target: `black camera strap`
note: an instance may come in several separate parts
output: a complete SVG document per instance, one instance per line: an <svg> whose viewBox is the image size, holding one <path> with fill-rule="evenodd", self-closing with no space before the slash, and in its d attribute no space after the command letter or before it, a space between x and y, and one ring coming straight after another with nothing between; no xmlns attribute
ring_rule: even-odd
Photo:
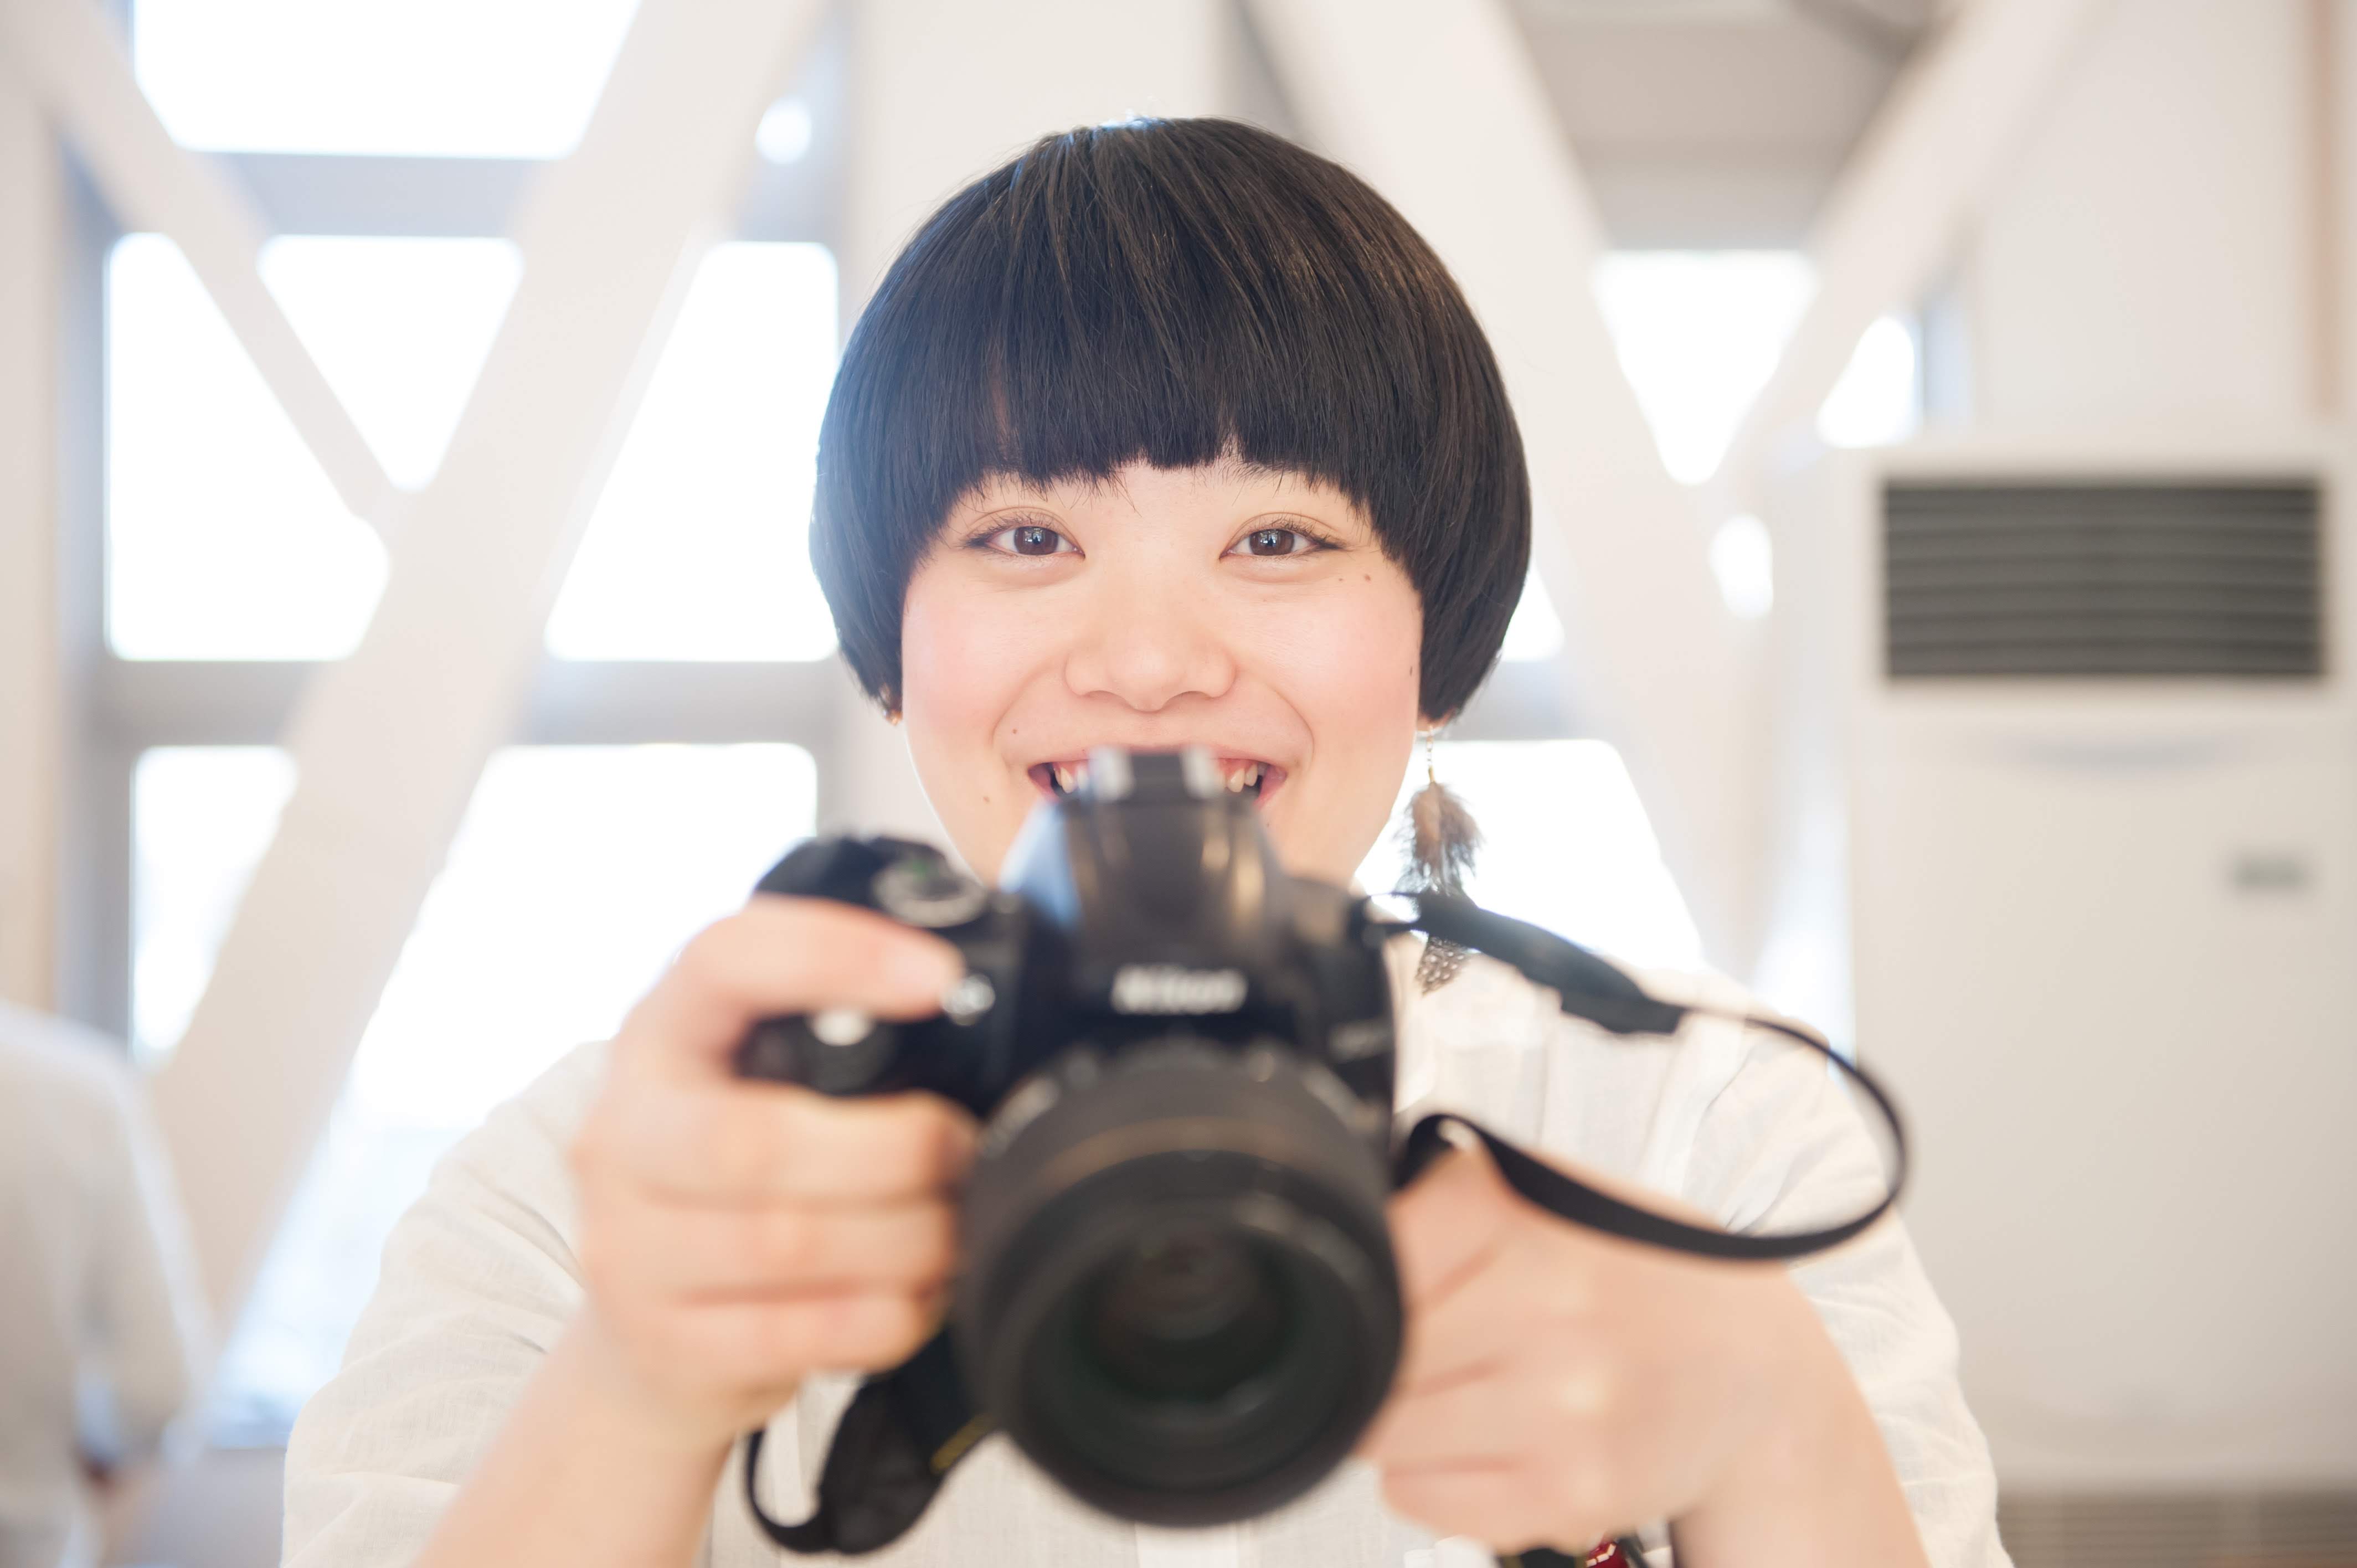
<svg viewBox="0 0 2357 1568"><path fill-rule="evenodd" d="M1676 1220L1611 1196L1538 1159L1465 1117L1437 1112L1418 1120L1395 1158L1396 1185L1405 1187L1451 1146L1447 1131L1458 1127L1477 1139L1489 1154L1510 1187L1520 1197L1555 1216L1596 1231L1677 1251L1732 1261L1763 1261L1799 1258L1835 1246L1862 1231L1890 1205L1890 1196L1867 1213L1825 1230L1766 1235L1722 1230Z"/></svg>
<svg viewBox="0 0 2357 1568"><path fill-rule="evenodd" d="M809 1520L789 1525L770 1517L759 1500L757 1482L765 1434L758 1429L746 1437L744 1467L747 1503L755 1520L774 1543L797 1554L862 1554L890 1544L912 1527L937 1493L947 1473L992 1428L988 1416L973 1411L959 1382L947 1332L942 1332L903 1368L866 1380L838 1425L818 1487L817 1506ZM1570 1568L1582 1563L1616 1568L1641 1568L1646 1559L1634 1539L1623 1538L1609 1543L1620 1554L1618 1564L1603 1548L1580 1559L1541 1547L1502 1558L1507 1568Z"/></svg>
<svg viewBox="0 0 2357 1568"><path fill-rule="evenodd" d="M1889 1130L1893 1154L1890 1178L1878 1201L1846 1220L1813 1230L1774 1233L1734 1232L1672 1219L1601 1191L1534 1157L1462 1116L1443 1112L1425 1116L1415 1126L1396 1155L1394 1182L1404 1187L1448 1147L1448 1128L1460 1127L1482 1143L1511 1188L1540 1208L1591 1230L1681 1252L1735 1261L1792 1260L1828 1250L1862 1233L1896 1204L1907 1178L1908 1149L1903 1124L1892 1098L1870 1074L1805 1026L1773 1016L1675 1004L1654 997L1614 964L1543 928L1485 910L1460 897L1424 894L1415 918L1388 928L1415 930L1487 954L1557 993L1563 1012L1621 1035L1674 1035L1694 1015L1719 1017L1783 1036L1824 1058L1873 1103Z"/></svg>
<svg viewBox="0 0 2357 1568"><path fill-rule="evenodd" d="M765 1433L758 1429L748 1435L743 1466L747 1499L755 1520L774 1543L802 1555L867 1553L897 1541L924 1513L952 1466L991 1430L989 1417L975 1411L965 1391L946 1328L899 1368L865 1379L836 1428L818 1485L816 1509L807 1520L788 1525L770 1517L760 1503L757 1482Z"/></svg>

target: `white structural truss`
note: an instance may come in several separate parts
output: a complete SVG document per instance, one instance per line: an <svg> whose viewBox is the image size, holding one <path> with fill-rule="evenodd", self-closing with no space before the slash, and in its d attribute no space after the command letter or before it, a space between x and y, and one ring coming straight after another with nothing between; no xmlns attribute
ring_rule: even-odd
<svg viewBox="0 0 2357 1568"><path fill-rule="evenodd" d="M1931 286L2060 80L2072 55L2113 0L1975 0L1955 10L1934 46L1924 50L1894 87L1818 218L1811 245L1818 287L1769 381L1753 403L1706 489L1719 500L1718 516L1746 509L1772 443L1813 416L1839 379L1866 328L1882 313L1910 306Z"/></svg>
<svg viewBox="0 0 2357 1568"><path fill-rule="evenodd" d="M177 242L352 511L389 530L389 581L360 648L317 675L286 736L300 777L156 1098L179 1162L210 1287L225 1311L241 1301L490 753L511 734L581 526L697 252L729 211L753 151L753 127L794 66L823 0L681 0L643 5L577 152L549 169L517 228L524 275L437 477L414 498L396 491L259 278L260 222L215 164L174 145L138 91L122 45L91 0L0 0L0 45L126 220ZM1715 957L1739 969L1751 943L1764 797L1747 645L1716 593L1697 499L1666 474L1587 283L1603 242L1584 185L1503 0L1252 0L1253 13L1313 140L1372 179L1426 232L1463 283L1497 345L1523 423L1544 519L1538 556L1568 631L1580 708L1623 748ZM1741 482L1770 437L1824 395L1864 325L1926 281L2098 0L1975 0L1911 76L1834 199L1817 247L1824 290L1725 470ZM1118 8L1060 0L981 10L947 0L866 0L862 36L909 48L910 101L962 76L991 111L967 156L975 173L1016 138L1106 113L1211 107L1222 90L1211 38L1224 9L1206 0L1159 8L1153 61L1111 21ZM853 198L856 268L877 264L909 219L968 172L907 148L903 178L868 166ZM1135 67L1145 91L1017 92L971 58L985 47L1070 86ZM878 126L870 156L899 146L914 119ZM1039 57L1029 34L1064 41Z"/></svg>
<svg viewBox="0 0 2357 1568"><path fill-rule="evenodd" d="M211 983L156 1090L158 1114L176 1148L209 1287L223 1307L241 1300L486 761L509 734L540 659L544 623L600 480L697 256L740 196L759 119L787 78L820 10L817 0L704 0L641 8L576 152L547 170L517 225L523 276L437 476L411 505L391 542L384 595L357 650L321 671L298 707L288 739L299 781L221 950Z"/></svg>
<svg viewBox="0 0 2357 1568"><path fill-rule="evenodd" d="M382 532L404 499L260 276L258 263L265 229L241 191L213 162L176 144L138 87L120 37L91 0L0 0L0 42L99 181L124 227L167 233L181 250L348 510Z"/></svg>

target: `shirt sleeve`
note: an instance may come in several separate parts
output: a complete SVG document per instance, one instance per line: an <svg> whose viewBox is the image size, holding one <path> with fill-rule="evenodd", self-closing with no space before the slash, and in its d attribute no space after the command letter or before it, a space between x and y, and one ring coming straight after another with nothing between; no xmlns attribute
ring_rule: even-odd
<svg viewBox="0 0 2357 1568"><path fill-rule="evenodd" d="M106 1134L110 1144L102 1198L95 1217L90 1309L93 1322L95 1408L84 1412L94 1429L83 1434L90 1448L117 1461L144 1457L155 1449L169 1423L185 1409L200 1380L206 1357L204 1314L182 1212L161 1138L149 1116L139 1081L127 1070L108 1077Z"/></svg>
<svg viewBox="0 0 2357 1568"><path fill-rule="evenodd" d="M1931 1285L1903 1224L1890 1216L1841 1248L1793 1265L1793 1277L1816 1309L1875 1415L1934 1568L2007 1568L1996 1521L1996 1483L1989 1451L1958 1384L1958 1335ZM1699 1116L1686 1168L1684 1195L1739 1230L1795 1230L1824 1226L1873 1204L1886 1179L1876 1143L1850 1090L1820 1057L1754 1029L1736 1040L1736 1067Z"/></svg>
<svg viewBox="0 0 2357 1568"><path fill-rule="evenodd" d="M455 1147L387 1241L379 1286L353 1333L339 1371L304 1408L289 1438L283 1562L291 1568L394 1568L418 1557L462 1480L472 1472L585 1295L572 1244L574 1203L565 1154L596 1085L602 1052L577 1052Z"/></svg>

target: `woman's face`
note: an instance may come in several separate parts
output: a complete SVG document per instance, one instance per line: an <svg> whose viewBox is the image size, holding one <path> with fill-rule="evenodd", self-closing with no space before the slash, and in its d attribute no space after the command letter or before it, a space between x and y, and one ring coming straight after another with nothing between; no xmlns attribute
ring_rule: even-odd
<svg viewBox="0 0 2357 1568"><path fill-rule="evenodd" d="M993 880L1019 827L1037 803L1066 789L1099 744L1159 750L1200 744L1216 755L1232 784L1252 789L1285 865L1295 873L1345 883L1386 822L1418 725L1421 600L1404 571L1383 553L1362 511L1338 491L1301 478L1228 461L1181 471L1133 465L1103 484L1082 481L1042 489L998 480L960 503L909 583L904 617L902 710L922 787L963 855Z"/></svg>

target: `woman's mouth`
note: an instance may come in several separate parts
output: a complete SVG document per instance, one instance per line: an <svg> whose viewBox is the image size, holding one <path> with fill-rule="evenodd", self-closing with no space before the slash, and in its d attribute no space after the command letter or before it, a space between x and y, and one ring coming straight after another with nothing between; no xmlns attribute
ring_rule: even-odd
<svg viewBox="0 0 2357 1568"><path fill-rule="evenodd" d="M1221 757L1215 759L1228 792L1248 796L1264 807L1287 777L1285 769L1259 759L1238 757ZM1034 764L1028 771L1036 787L1045 798L1061 800L1076 795L1086 785L1090 768L1085 757Z"/></svg>

